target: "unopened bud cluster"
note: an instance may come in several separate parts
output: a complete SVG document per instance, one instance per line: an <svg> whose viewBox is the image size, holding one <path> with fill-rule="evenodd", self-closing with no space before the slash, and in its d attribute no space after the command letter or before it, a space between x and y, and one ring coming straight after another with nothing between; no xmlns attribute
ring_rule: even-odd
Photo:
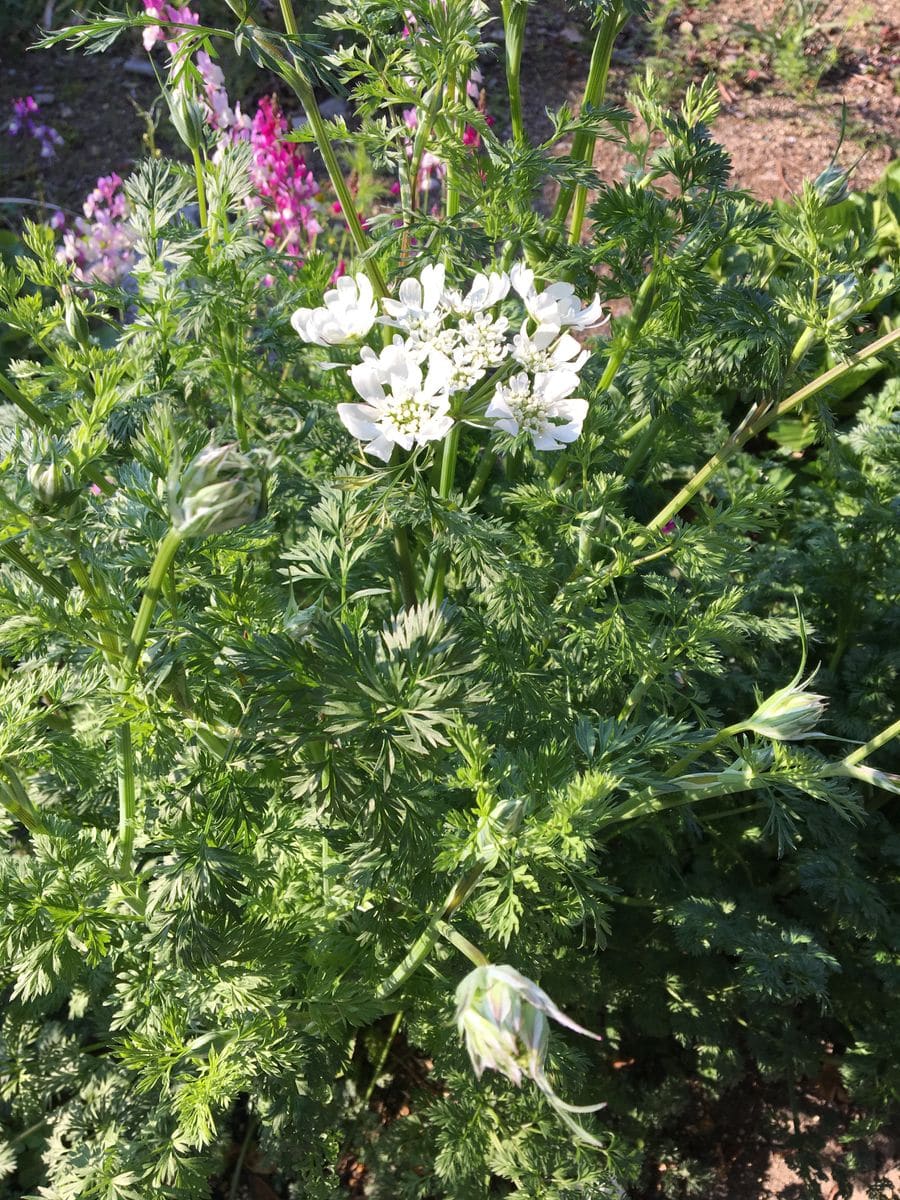
<svg viewBox="0 0 900 1200"><path fill-rule="evenodd" d="M456 991L456 1020L477 1076L481 1077L485 1069L496 1070L518 1086L526 1076L538 1086L564 1121L580 1140L598 1144L569 1114L576 1112L591 1112L603 1107L603 1103L587 1106L573 1106L565 1103L556 1095L545 1073L545 1064L549 1042L549 1017L576 1032L600 1041L599 1036L580 1026L560 1010L546 992L510 965L488 965L475 968L462 981Z"/></svg>
<svg viewBox="0 0 900 1200"><path fill-rule="evenodd" d="M266 512L265 470L231 443L222 447L210 446L201 451L186 467L179 478L170 482L169 506L173 528L184 537L197 537L220 533L260 519Z"/></svg>

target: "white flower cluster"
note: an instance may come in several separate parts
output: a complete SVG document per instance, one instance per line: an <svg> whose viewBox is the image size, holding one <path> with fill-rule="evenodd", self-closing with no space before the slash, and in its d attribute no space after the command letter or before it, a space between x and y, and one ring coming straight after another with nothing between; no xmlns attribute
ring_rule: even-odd
<svg viewBox="0 0 900 1200"><path fill-rule="evenodd" d="M464 409L452 397L472 390L491 371L501 373L488 404L473 417L514 436L528 434L536 450L557 450L579 437L589 405L575 395L581 370L589 355L567 330L592 328L605 321L598 295L584 307L569 283L556 283L538 292L533 271L520 264L507 272L476 275L466 295L447 287L444 266L426 266L419 276L403 280L396 299L384 298L381 318L367 276L343 277L325 294L323 307L297 309L291 325L304 341L323 346L345 345L364 339L378 322L397 330L392 343L378 353L365 345L349 376L362 402L338 405L341 421L370 454L388 463L396 445L405 450L444 438ZM513 290L520 298L527 315L515 333L507 317L495 311Z"/></svg>

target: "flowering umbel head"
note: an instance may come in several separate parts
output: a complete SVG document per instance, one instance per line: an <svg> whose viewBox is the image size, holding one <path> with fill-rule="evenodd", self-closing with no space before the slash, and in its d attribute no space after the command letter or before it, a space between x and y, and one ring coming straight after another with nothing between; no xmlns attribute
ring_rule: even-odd
<svg viewBox="0 0 900 1200"><path fill-rule="evenodd" d="M209 445L191 461L178 478L170 479L169 490L170 513L174 529L184 537L205 536L226 531L254 521L266 514L265 472L260 466L238 450L232 443L221 447Z"/></svg>
<svg viewBox="0 0 900 1200"><path fill-rule="evenodd" d="M487 965L476 968L463 979L456 991L456 1021L476 1073L480 1077L485 1069L497 1070L518 1086L526 1075L534 1081L563 1120L579 1139L594 1145L601 1144L571 1117L570 1113L596 1111L605 1105L575 1106L566 1104L554 1092L544 1069L549 1040L548 1016L570 1029L597 1040L599 1036L582 1027L565 1015L542 989L510 965Z"/></svg>

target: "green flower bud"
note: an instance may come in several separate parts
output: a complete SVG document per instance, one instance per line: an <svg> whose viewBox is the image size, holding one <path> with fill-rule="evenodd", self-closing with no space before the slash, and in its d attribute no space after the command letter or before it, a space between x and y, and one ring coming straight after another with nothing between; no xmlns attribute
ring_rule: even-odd
<svg viewBox="0 0 900 1200"><path fill-rule="evenodd" d="M230 443L222 447L208 446L191 461L177 480L169 479L169 505L173 528L184 537L194 537L220 533L260 519L266 512L265 471Z"/></svg>
<svg viewBox="0 0 900 1200"><path fill-rule="evenodd" d="M77 493L78 487L72 472L67 465L59 463L55 455L51 455L49 459L33 463L27 468L27 477L28 483L39 505L46 509L58 508L70 502Z"/></svg>
<svg viewBox="0 0 900 1200"><path fill-rule="evenodd" d="M762 701L749 719L742 723L742 727L775 740L796 740L811 736L825 711L826 697L806 690L812 681L812 675L806 682L800 682L798 677Z"/></svg>
<svg viewBox="0 0 900 1200"><path fill-rule="evenodd" d="M524 1075L533 1080L576 1136L595 1145L600 1144L567 1114L595 1111L605 1105L575 1106L566 1104L553 1091L544 1069L549 1041L548 1016L568 1028L596 1040L601 1039L566 1016L543 990L509 965L487 965L476 968L463 979L456 991L456 1020L477 1076L481 1076L485 1069L498 1071L519 1087Z"/></svg>
<svg viewBox="0 0 900 1200"><path fill-rule="evenodd" d="M849 176L848 172L832 164L819 175L812 184L813 188L826 207L840 203L847 197Z"/></svg>
<svg viewBox="0 0 900 1200"><path fill-rule="evenodd" d="M84 314L77 306L70 292L66 288L66 293L64 297L64 321L66 329L72 339L80 346L88 346L90 339L90 334L88 322Z"/></svg>
<svg viewBox="0 0 900 1200"><path fill-rule="evenodd" d="M192 151L199 150L204 141L204 110L182 79L166 95L172 122L183 143Z"/></svg>
<svg viewBox="0 0 900 1200"><path fill-rule="evenodd" d="M838 325L854 312L859 303L859 284L855 274L849 273L836 277L829 301L828 318L829 324Z"/></svg>

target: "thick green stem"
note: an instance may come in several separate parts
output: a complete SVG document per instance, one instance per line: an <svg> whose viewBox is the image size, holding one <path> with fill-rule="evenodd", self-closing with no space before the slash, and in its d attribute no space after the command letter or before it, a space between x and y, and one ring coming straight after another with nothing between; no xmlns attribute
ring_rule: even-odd
<svg viewBox="0 0 900 1200"><path fill-rule="evenodd" d="M447 163L445 190L445 212L448 219L455 217L459 212L460 200L459 181L456 167L452 158ZM458 84L455 80L447 89L452 106L455 108L458 101L460 90ZM462 144L462 129L453 130L457 136L456 140Z"/></svg>
<svg viewBox="0 0 900 1200"><path fill-rule="evenodd" d="M42 818L32 803L14 768L6 762L0 762L0 803L14 819L27 828L32 835L40 834L47 835L49 831Z"/></svg>
<svg viewBox="0 0 900 1200"><path fill-rule="evenodd" d="M600 22L592 54L588 78L582 102L582 111L588 106L596 106L602 103L605 95L613 46L617 35L623 23L622 0L615 0L607 16ZM586 198L586 188L582 185L567 184L562 186L551 216L552 240L557 239L563 229L574 197L576 201L569 241L574 244L580 241ZM597 135L582 129L575 134L571 156L574 162L586 165L592 163Z"/></svg>
<svg viewBox="0 0 900 1200"><path fill-rule="evenodd" d="M664 508L659 511L647 524L647 531L655 531L673 519L702 489L706 483L740 448L770 425L792 411L842 377L856 366L879 353L900 339L900 327L879 338L853 356L849 360L830 369L777 404L765 407L755 406L741 424L718 450ZM642 546L648 539L647 535L640 535L633 545Z"/></svg>
<svg viewBox="0 0 900 1200"><path fill-rule="evenodd" d="M900 718L843 759L843 763L849 767L857 764L891 740L900 735Z"/></svg>
<svg viewBox="0 0 900 1200"><path fill-rule="evenodd" d="M183 536L174 529L170 529L159 545L125 651L125 660L122 684L127 687L133 679L150 627L155 609L162 592L167 572L181 542Z"/></svg>
<svg viewBox="0 0 900 1200"><path fill-rule="evenodd" d="M43 429L52 429L54 424L51 418L34 404L4 375L0 372L0 392L26 415L31 419L34 424Z"/></svg>
<svg viewBox="0 0 900 1200"><path fill-rule="evenodd" d="M178 532L170 530L159 545L125 651L125 659L119 685L122 694L127 692L134 677L168 570L182 539ZM135 835L137 803L136 798L135 765L131 726L127 720L117 729L116 758L119 804L119 868L124 875L131 871Z"/></svg>
<svg viewBox="0 0 900 1200"><path fill-rule="evenodd" d="M474 964L479 967L489 965L489 959L471 942L445 922L440 922L439 931L440 935L457 949Z"/></svg>
<svg viewBox="0 0 900 1200"><path fill-rule="evenodd" d="M452 888L438 912L433 915L423 933L414 943L406 955L391 974L374 992L377 1000L386 999L405 983L425 960L442 934L442 928L473 891L488 865L480 859Z"/></svg>
<svg viewBox="0 0 900 1200"><path fill-rule="evenodd" d="M119 841L119 869L125 875L131 871L137 811L134 754L131 727L127 721L118 728L116 738L116 763L118 787L119 817L118 831Z"/></svg>
<svg viewBox="0 0 900 1200"><path fill-rule="evenodd" d="M12 540L0 543L0 554L17 567L29 578L55 600L64 603L68 596L68 591L64 585L47 574L27 557Z"/></svg>
<svg viewBox="0 0 900 1200"><path fill-rule="evenodd" d="M461 423L457 420L444 441L439 486L439 494L442 499L449 499L453 489L461 430ZM430 593L431 598L436 605L443 601L447 561L447 554L443 553L437 558Z"/></svg>
<svg viewBox="0 0 900 1200"><path fill-rule="evenodd" d="M491 449L485 449L482 453L477 469L466 494L466 502L471 503L481 496L486 486L497 460L496 454Z"/></svg>
<svg viewBox="0 0 900 1200"><path fill-rule="evenodd" d="M244 396L243 377L241 368L239 343L240 331L237 327L234 334L223 331L222 339L228 370L228 383L232 420L236 437L240 450L245 453L249 450L249 441L244 414Z"/></svg>
<svg viewBox="0 0 900 1200"><path fill-rule="evenodd" d="M525 138L520 79L525 27L527 18L527 2L523 0L502 0L502 11L505 39L505 62L512 134L514 141L524 142Z"/></svg>
<svg viewBox="0 0 900 1200"><path fill-rule="evenodd" d="M360 221L355 204L332 145L311 84L296 68L290 67L288 81L300 101L315 138L317 147L340 205L357 253L364 257L370 249L369 241ZM386 284L378 266L371 258L364 258L363 266L379 299L387 294ZM286 31L290 37L298 37L298 29L290 0L280 0L281 13Z"/></svg>
<svg viewBox="0 0 900 1200"><path fill-rule="evenodd" d="M208 212L206 188L203 162L198 147L191 147L197 193L200 226L204 231L208 231Z"/></svg>
<svg viewBox="0 0 900 1200"><path fill-rule="evenodd" d="M417 603L417 585L416 574L411 551L407 529L403 525L395 528L394 539L394 546L400 570L400 580L403 602L406 608L413 608Z"/></svg>

